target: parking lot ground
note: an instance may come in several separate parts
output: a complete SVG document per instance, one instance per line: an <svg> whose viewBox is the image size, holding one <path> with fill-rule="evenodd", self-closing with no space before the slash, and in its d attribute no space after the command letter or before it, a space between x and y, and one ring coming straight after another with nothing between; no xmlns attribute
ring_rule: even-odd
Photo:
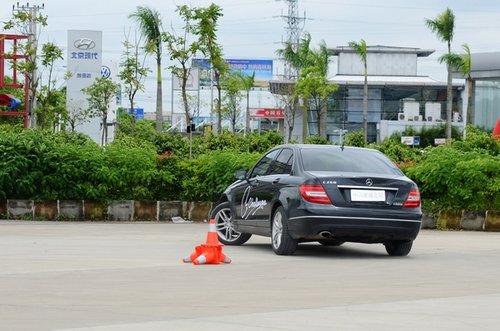
<svg viewBox="0 0 500 331"><path fill-rule="evenodd" d="M382 245L346 244L339 247L325 247L314 243L302 244L294 256L278 256L273 253L268 238L252 237L247 244L238 247L224 246L224 253L233 259L232 264L194 266L180 261L206 239L208 224L0 221L0 330L151 330L455 330L497 330L500 323L500 233L439 231L422 230L409 257L389 257Z"/></svg>

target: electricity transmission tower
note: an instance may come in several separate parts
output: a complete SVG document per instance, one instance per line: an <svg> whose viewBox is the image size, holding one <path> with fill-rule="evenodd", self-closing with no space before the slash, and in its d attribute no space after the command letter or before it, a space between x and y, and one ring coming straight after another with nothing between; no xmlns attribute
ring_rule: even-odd
<svg viewBox="0 0 500 331"><path fill-rule="evenodd" d="M293 50L297 51L299 45L302 32L304 26L305 16L301 17L298 16L298 0L282 0L288 3L288 11L287 15L282 14L281 17L286 23L285 29L287 34L285 43L292 45ZM284 68L284 73L285 79L296 80L298 75L296 71L290 64L285 61Z"/></svg>

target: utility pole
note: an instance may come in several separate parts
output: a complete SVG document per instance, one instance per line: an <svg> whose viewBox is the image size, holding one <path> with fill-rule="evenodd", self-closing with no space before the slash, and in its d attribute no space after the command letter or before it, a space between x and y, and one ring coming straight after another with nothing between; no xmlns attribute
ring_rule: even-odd
<svg viewBox="0 0 500 331"><path fill-rule="evenodd" d="M28 100L28 112L30 116L30 127L36 127L37 120L36 119L36 115L34 111L36 108L36 88L38 84L38 78L36 61L37 61L38 31L38 26L40 11L44 9L44 4L40 5L31 5L27 2L26 5L20 5L18 1L12 8L14 14L22 12L27 16L26 26L25 27L23 33L28 36L28 47L29 57L28 61L34 64L32 71L28 73L29 86L28 91L29 95Z"/></svg>

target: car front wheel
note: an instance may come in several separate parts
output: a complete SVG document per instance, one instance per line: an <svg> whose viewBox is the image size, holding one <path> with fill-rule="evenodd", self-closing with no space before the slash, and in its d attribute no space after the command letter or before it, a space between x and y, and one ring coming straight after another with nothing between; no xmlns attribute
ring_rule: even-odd
<svg viewBox="0 0 500 331"><path fill-rule="evenodd" d="M272 247L274 252L278 255L290 255L294 253L297 247L298 241L292 238L288 233L287 220L283 207L279 206L273 215L272 222Z"/></svg>
<svg viewBox="0 0 500 331"><path fill-rule="evenodd" d="M384 245L388 254L391 256L407 256L410 252L412 247L413 241L392 241L390 242L384 244Z"/></svg>
<svg viewBox="0 0 500 331"><path fill-rule="evenodd" d="M242 245L251 238L251 234L237 232L234 228L233 218L230 206L228 202L224 202L215 207L211 214L211 218L215 220L217 232L218 237L220 242L227 245Z"/></svg>

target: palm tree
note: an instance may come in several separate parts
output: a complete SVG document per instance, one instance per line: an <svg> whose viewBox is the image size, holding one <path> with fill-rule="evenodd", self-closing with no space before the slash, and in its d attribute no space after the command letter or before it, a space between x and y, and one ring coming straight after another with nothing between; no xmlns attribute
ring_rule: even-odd
<svg viewBox="0 0 500 331"><path fill-rule="evenodd" d="M452 11L448 7L444 12L438 15L434 20L428 19L425 20L425 24L431 31L436 33L438 39L447 43L448 53L446 54L451 55L451 43L453 39L454 31L454 25L455 17ZM446 134L447 139L451 139L451 130L452 108L452 76L451 63L447 61L447 69L448 73L447 80L447 100L446 115L447 117Z"/></svg>
<svg viewBox="0 0 500 331"><path fill-rule="evenodd" d="M302 39L297 47L291 43L286 43L286 44L284 49L279 49L276 51L277 55L283 58L297 73L288 78L295 79L300 75L300 71L305 68L311 65L311 51L310 47L311 39L311 35L307 32Z"/></svg>
<svg viewBox="0 0 500 331"><path fill-rule="evenodd" d="M467 125L472 125L474 117L473 98L473 82L471 76L471 70L472 60L470 48L467 44L463 44L462 47L465 52L461 57L462 60L459 67L457 69L461 71L466 78L467 84L467 90L468 94L466 114L466 121Z"/></svg>
<svg viewBox="0 0 500 331"><path fill-rule="evenodd" d="M368 85L367 78L368 74L367 65L367 47L366 42L363 38L359 43L352 41L348 44L361 59L364 67L364 82L363 105L363 118L364 138L365 144L367 143L368 121Z"/></svg>
<svg viewBox="0 0 500 331"><path fill-rule="evenodd" d="M129 17L135 20L139 25L140 31L146 40L145 51L154 55L156 59L157 69L157 83L156 106L156 131L162 131L162 118L163 114L162 107L162 70L161 66L162 48L162 43L161 20L160 13L157 11L148 7L138 6L135 12L129 15Z"/></svg>
<svg viewBox="0 0 500 331"><path fill-rule="evenodd" d="M461 46L465 53L460 55L453 53L444 55L439 58L440 62L444 62L449 63L453 69L458 71L463 74L466 79L467 83L467 100L466 117L466 121L467 125L472 124L474 118L472 97L473 84L471 76L471 71L472 59L471 55L470 48L466 43Z"/></svg>

